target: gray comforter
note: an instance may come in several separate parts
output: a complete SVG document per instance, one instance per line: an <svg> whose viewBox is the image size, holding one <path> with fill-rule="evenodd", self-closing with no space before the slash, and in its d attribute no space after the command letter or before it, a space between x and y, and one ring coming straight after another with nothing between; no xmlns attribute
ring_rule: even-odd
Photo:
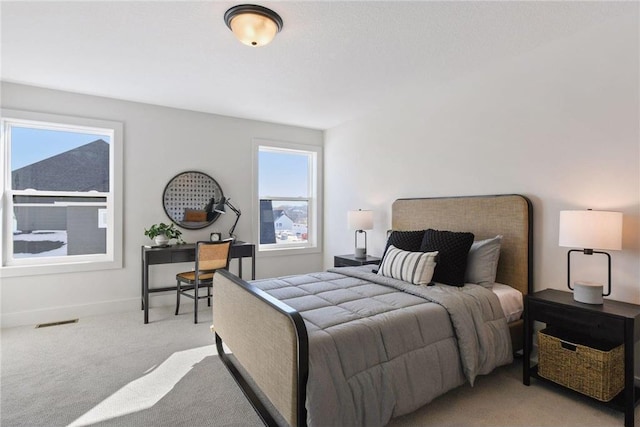
<svg viewBox="0 0 640 427"><path fill-rule="evenodd" d="M305 321L309 336L309 378L307 388L308 425L313 426L384 426L393 417L409 413L468 380L472 385L477 375L489 373L495 367L512 362L511 345L507 323L497 297L490 291L480 286L470 285L460 288L443 285L419 286L373 274L370 266L334 269L327 272L256 281L252 283L299 311Z"/></svg>

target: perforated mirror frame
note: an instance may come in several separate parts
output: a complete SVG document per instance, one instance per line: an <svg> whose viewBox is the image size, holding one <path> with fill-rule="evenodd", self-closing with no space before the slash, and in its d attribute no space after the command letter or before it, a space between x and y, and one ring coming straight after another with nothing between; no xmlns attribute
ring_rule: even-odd
<svg viewBox="0 0 640 427"><path fill-rule="evenodd" d="M184 213L185 209L203 210L213 196L215 206L224 196L223 190L216 180L206 173L198 171L185 171L174 176L167 184L164 189L162 196L162 202L164 210L168 218L179 227L187 229L201 229L210 225L216 221L221 214L216 212L212 212L211 219L200 223L186 224L179 215ZM194 184L193 180L196 180L195 184L201 188L192 189L189 194L181 194L180 189ZM204 193L210 187L210 192Z"/></svg>

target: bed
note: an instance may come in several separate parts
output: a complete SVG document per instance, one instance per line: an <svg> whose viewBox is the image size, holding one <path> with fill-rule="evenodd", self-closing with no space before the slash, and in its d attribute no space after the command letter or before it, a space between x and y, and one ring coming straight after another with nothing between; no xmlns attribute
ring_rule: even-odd
<svg viewBox="0 0 640 427"><path fill-rule="evenodd" d="M511 361L512 353L522 348L522 319L515 319L507 323L497 298L483 286L467 285L460 288L448 286L417 286L377 274L368 266L357 268L331 269L325 272L248 283L227 272L215 274L213 290L213 323L218 354L267 425L384 425L392 418L412 411L454 388ZM490 239L498 235L502 236L495 281L517 290L524 296L532 290L532 209L530 201L521 194L440 198L398 199L392 205L392 230L405 232L430 229L473 233L475 240Z"/></svg>

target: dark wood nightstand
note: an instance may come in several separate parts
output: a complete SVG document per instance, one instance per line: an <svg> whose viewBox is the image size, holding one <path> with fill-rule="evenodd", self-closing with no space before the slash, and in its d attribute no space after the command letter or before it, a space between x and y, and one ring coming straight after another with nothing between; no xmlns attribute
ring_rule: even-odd
<svg viewBox="0 0 640 427"><path fill-rule="evenodd" d="M352 254L344 255L334 256L334 267L356 266L369 265L369 264L376 265L380 264L381 258L376 257L367 255L365 259L357 258Z"/></svg>
<svg viewBox="0 0 640 427"><path fill-rule="evenodd" d="M524 342L523 383L529 386L531 377L544 381L549 381L539 375L537 371L537 366L531 366L531 352L533 345L534 321L546 323L547 327L552 326L561 328L565 330L585 333L595 340L606 340L624 344L624 389L609 402L594 401L625 413L625 427L634 427L634 409L640 398L640 389L634 386L634 343L640 340L640 306L632 304L605 299L603 305L593 305L576 302L571 292L548 289L527 295L525 299L524 320Z"/></svg>

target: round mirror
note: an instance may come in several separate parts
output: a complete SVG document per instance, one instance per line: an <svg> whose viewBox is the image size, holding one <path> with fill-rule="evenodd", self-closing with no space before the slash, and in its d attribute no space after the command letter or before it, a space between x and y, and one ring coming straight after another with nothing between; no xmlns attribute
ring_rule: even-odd
<svg viewBox="0 0 640 427"><path fill-rule="evenodd" d="M188 229L201 229L211 224L219 217L220 213L214 211L214 207L224 197L222 189L214 179L205 173L194 171L188 171L179 174L172 178L166 186L163 193L163 204L166 214L176 225Z"/></svg>

